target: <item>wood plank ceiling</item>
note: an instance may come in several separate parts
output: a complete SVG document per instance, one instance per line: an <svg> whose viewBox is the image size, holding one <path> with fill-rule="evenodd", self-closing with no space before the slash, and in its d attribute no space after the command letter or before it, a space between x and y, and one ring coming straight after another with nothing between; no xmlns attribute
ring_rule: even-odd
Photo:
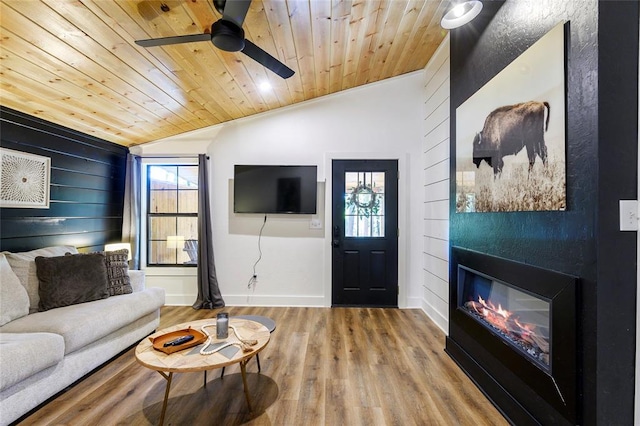
<svg viewBox="0 0 640 426"><path fill-rule="evenodd" d="M209 32L211 24L221 17L210 0L1 0L0 5L0 104L124 146L132 146L244 117L422 69L426 64L446 34L438 24L449 0L253 0L243 26L246 37L294 70L296 75L284 80L242 54L220 51L208 41L161 47L141 48L133 42L140 39ZM271 89L260 90L263 82L271 83Z"/></svg>

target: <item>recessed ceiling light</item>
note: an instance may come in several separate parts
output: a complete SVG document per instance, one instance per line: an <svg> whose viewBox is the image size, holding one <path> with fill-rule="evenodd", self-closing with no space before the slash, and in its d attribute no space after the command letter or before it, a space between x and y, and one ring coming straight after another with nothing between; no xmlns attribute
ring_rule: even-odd
<svg viewBox="0 0 640 426"><path fill-rule="evenodd" d="M483 7L482 1L476 0L471 0L469 1L464 1L456 3L452 3L452 7L446 12L441 21L441 27L445 29L452 29L457 28L466 24L475 18L479 14Z"/></svg>
<svg viewBox="0 0 640 426"><path fill-rule="evenodd" d="M272 88L271 84L268 81L264 81L259 84L259 89L262 91L267 91L271 89Z"/></svg>

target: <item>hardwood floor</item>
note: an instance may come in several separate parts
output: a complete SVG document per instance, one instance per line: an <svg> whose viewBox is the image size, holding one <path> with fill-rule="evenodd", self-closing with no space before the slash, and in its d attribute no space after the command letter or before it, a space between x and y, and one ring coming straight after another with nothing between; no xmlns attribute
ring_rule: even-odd
<svg viewBox="0 0 640 426"><path fill-rule="evenodd" d="M227 368L222 380L218 370L210 371L204 388L202 373L175 374L164 424L179 425L502 425L509 424L444 352L444 334L419 310L355 308L297 308L229 307L224 309L232 315L254 314L273 318L277 325L269 344L260 354L261 374L253 360L247 366L247 377L254 410L250 414L245 401L240 371L237 365ZM135 361L134 349L130 349L25 419L20 425L64 424L69 425L149 425L158 424L166 382L158 373L142 367ZM215 317L216 311L195 311L189 307L163 307L161 313L161 328L191 320Z"/></svg>

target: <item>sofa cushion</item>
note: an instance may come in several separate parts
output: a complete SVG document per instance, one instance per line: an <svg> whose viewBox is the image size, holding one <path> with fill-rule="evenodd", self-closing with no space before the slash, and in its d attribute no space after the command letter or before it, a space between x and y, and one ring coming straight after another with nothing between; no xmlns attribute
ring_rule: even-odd
<svg viewBox="0 0 640 426"><path fill-rule="evenodd" d="M92 301L109 297L107 285L107 273L104 253L92 253L90 254L79 254L51 257L36 257L35 261L39 283L39 294L40 298L39 309L41 311Z"/></svg>
<svg viewBox="0 0 640 426"><path fill-rule="evenodd" d="M36 313L20 318L0 327L0 333L10 332L17 333L39 331L59 334L64 338L65 346L65 354L71 353L104 337L113 332L159 309L164 303L164 290L160 288L149 288L145 290L116 297L78 304Z"/></svg>
<svg viewBox="0 0 640 426"><path fill-rule="evenodd" d="M29 298L26 289L21 285L20 281L11 268L4 254L0 253L0 326L20 317L27 315L29 312Z"/></svg>
<svg viewBox="0 0 640 426"><path fill-rule="evenodd" d="M145 277L145 270L129 270L128 272L133 292L137 292L142 291L146 288Z"/></svg>
<svg viewBox="0 0 640 426"><path fill-rule="evenodd" d="M63 359L64 353L64 342L62 336L50 333L0 333L0 391L5 389L49 367L55 365Z"/></svg>
<svg viewBox="0 0 640 426"><path fill-rule="evenodd" d="M108 251L105 253L106 257L106 263L108 286L109 295L113 296L132 293L133 290L128 272L128 249L121 249L123 250Z"/></svg>
<svg viewBox="0 0 640 426"><path fill-rule="evenodd" d="M13 271L16 275L27 292L30 304L29 313L38 312L39 300L39 292L38 294L39 283L36 270L35 258L39 256L49 257L54 256L61 256L68 252L73 253L78 253L77 249L72 246L52 246L31 251L15 253L3 252Z"/></svg>

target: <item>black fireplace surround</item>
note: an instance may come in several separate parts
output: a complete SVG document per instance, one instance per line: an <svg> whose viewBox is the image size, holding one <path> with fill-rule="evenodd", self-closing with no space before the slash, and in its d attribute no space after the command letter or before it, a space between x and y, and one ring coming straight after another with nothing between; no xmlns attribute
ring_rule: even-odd
<svg viewBox="0 0 640 426"><path fill-rule="evenodd" d="M577 327L578 299L577 289L578 279L569 275L453 246L451 254L450 292L449 309L449 334L446 340L446 351L512 424L520 425L555 424L560 425L581 423L580 394ZM516 294L529 295L544 302L548 307L548 329L544 331L548 338L548 360L542 363L521 350L494 327L479 319L465 308L469 291L462 288L476 274L483 281L512 288Z"/></svg>

